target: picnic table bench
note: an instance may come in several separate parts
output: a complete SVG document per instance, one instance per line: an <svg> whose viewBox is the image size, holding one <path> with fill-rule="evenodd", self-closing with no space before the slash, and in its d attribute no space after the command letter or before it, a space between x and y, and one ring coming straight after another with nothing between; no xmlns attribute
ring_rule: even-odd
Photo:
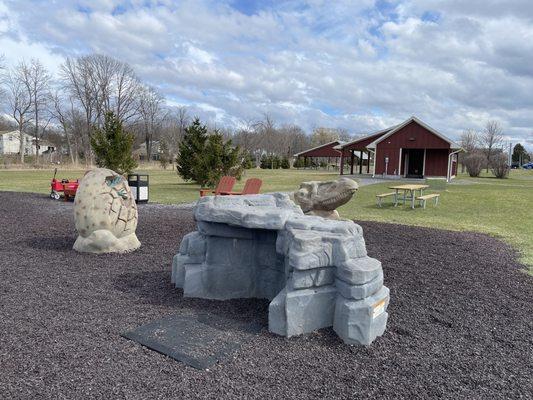
<svg viewBox="0 0 533 400"><path fill-rule="evenodd" d="M416 192L420 190L420 196L423 196L423 190L428 188L430 185L422 184L405 184L403 185L398 185L389 187L389 189L395 190L395 207L398 203L399 193L401 190L403 193L403 204L405 205L406 200L409 199L411 202L411 208L414 209L415 207L415 202ZM406 196L408 192L410 196Z"/></svg>
<svg viewBox="0 0 533 400"><path fill-rule="evenodd" d="M389 193L385 193L376 195L377 203L378 207L381 207L383 198L385 198L391 196L396 196L396 192L391 192ZM395 202L396 204L396 200L395 198Z"/></svg>
<svg viewBox="0 0 533 400"><path fill-rule="evenodd" d="M397 207L400 197L400 191L404 193L401 197L405 206L406 200L410 200L412 209L416 208L415 207L415 200L420 201L420 204L425 210L426 206L426 201L431 199L435 199L435 206L438 205L439 198L440 194L435 193L424 195L423 190L428 188L430 185L420 184L406 184L402 185L398 185L389 187L389 189L393 189L395 192L384 193L376 195L377 205L379 207L381 207L383 198L394 196L394 206ZM416 196L416 191L420 191L420 195Z"/></svg>
<svg viewBox="0 0 533 400"><path fill-rule="evenodd" d="M416 200L419 200L424 209L426 208L426 201L433 198L435 199L435 207L436 205L437 207L440 194L432 193L434 194L429 194L416 197Z"/></svg>

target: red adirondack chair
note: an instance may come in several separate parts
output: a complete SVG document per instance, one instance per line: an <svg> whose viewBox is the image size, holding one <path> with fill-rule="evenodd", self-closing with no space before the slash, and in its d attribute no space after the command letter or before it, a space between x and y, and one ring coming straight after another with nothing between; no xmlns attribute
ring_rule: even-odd
<svg viewBox="0 0 533 400"><path fill-rule="evenodd" d="M236 181L235 177L229 176L223 176L220 180L215 189L216 190L208 189L200 189L200 197L202 197L210 193L214 193L216 195L224 194L228 192L231 192Z"/></svg>
<svg viewBox="0 0 533 400"><path fill-rule="evenodd" d="M257 178L251 178L246 180L244 187L242 192L234 192L230 191L226 192L222 192L219 194L224 195L242 195L255 194L259 194L261 186L262 186L262 180Z"/></svg>

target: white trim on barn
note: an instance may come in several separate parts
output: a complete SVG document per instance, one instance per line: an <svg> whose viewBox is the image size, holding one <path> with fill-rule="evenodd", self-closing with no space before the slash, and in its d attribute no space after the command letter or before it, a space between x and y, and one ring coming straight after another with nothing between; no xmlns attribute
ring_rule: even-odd
<svg viewBox="0 0 533 400"><path fill-rule="evenodd" d="M449 182L457 175L452 175L453 162L452 161L452 156L457 154L464 150L462 148L453 152L449 153L448 158L448 165L447 178L446 176L447 182ZM459 165L455 166L458 167L458 166Z"/></svg>
<svg viewBox="0 0 533 400"><path fill-rule="evenodd" d="M424 148L423 164L423 168L422 175L425 176L426 160L426 148Z"/></svg>
<svg viewBox="0 0 533 400"><path fill-rule="evenodd" d="M401 176L401 166L402 154L402 150L403 150L400 146L399 153L398 167L398 171L397 175L400 176Z"/></svg>
<svg viewBox="0 0 533 400"><path fill-rule="evenodd" d="M426 129L432 133L436 136L449 143L450 144L450 148L454 149L458 149L462 148L459 145L448 138L420 120L417 117L413 116L408 119L402 123L391 128L388 128L391 130L378 138L367 146L367 148L375 148L378 143L389 137L410 123L415 122Z"/></svg>
<svg viewBox="0 0 533 400"><path fill-rule="evenodd" d="M397 126L393 126L388 128L377 131L357 138L349 142L343 143L333 147L333 148L337 150L341 150L342 148L350 145L364 140L376 135L385 133L390 130L395 128Z"/></svg>
<svg viewBox="0 0 533 400"><path fill-rule="evenodd" d="M368 151L372 151L374 154L373 170L372 175L373 179L375 176L376 167L377 159L377 149L368 149Z"/></svg>

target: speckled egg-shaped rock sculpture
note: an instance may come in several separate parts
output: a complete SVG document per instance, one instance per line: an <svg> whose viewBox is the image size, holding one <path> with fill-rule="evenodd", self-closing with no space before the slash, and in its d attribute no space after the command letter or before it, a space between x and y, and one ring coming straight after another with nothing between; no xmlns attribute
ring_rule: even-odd
<svg viewBox="0 0 533 400"><path fill-rule="evenodd" d="M132 251L140 247L140 243L135 234L138 217L137 207L126 179L112 170L103 168L97 168L89 172L83 177L77 190L74 203L75 225L79 235L73 247L75 251L95 253L127 252Z"/></svg>

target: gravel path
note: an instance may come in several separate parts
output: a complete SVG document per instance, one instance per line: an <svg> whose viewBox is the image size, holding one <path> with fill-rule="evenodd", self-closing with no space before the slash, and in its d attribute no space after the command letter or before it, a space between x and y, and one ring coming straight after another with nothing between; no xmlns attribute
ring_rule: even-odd
<svg viewBox="0 0 533 400"><path fill-rule="evenodd" d="M288 339L272 335L265 329L252 341L244 344L234 358L207 371L195 370L120 337L120 333L173 313L190 314L207 311L244 321L258 321L266 327L268 302L259 300L238 300L222 302L182 298L181 292L170 285L170 262L183 235L195 228L190 211L171 206L141 205L138 235L143 245L139 251L122 256L111 255L97 256L75 253L71 248L76 236L72 219L72 205L53 201L38 195L0 192L0 398L107 398L272 398L429 398L476 399L533 398L533 278L520 271L513 252L502 242L480 234L452 232L375 223L363 223L369 254L383 261L386 283L391 290L390 320L386 333L368 348L346 346L328 329L300 337Z"/></svg>

